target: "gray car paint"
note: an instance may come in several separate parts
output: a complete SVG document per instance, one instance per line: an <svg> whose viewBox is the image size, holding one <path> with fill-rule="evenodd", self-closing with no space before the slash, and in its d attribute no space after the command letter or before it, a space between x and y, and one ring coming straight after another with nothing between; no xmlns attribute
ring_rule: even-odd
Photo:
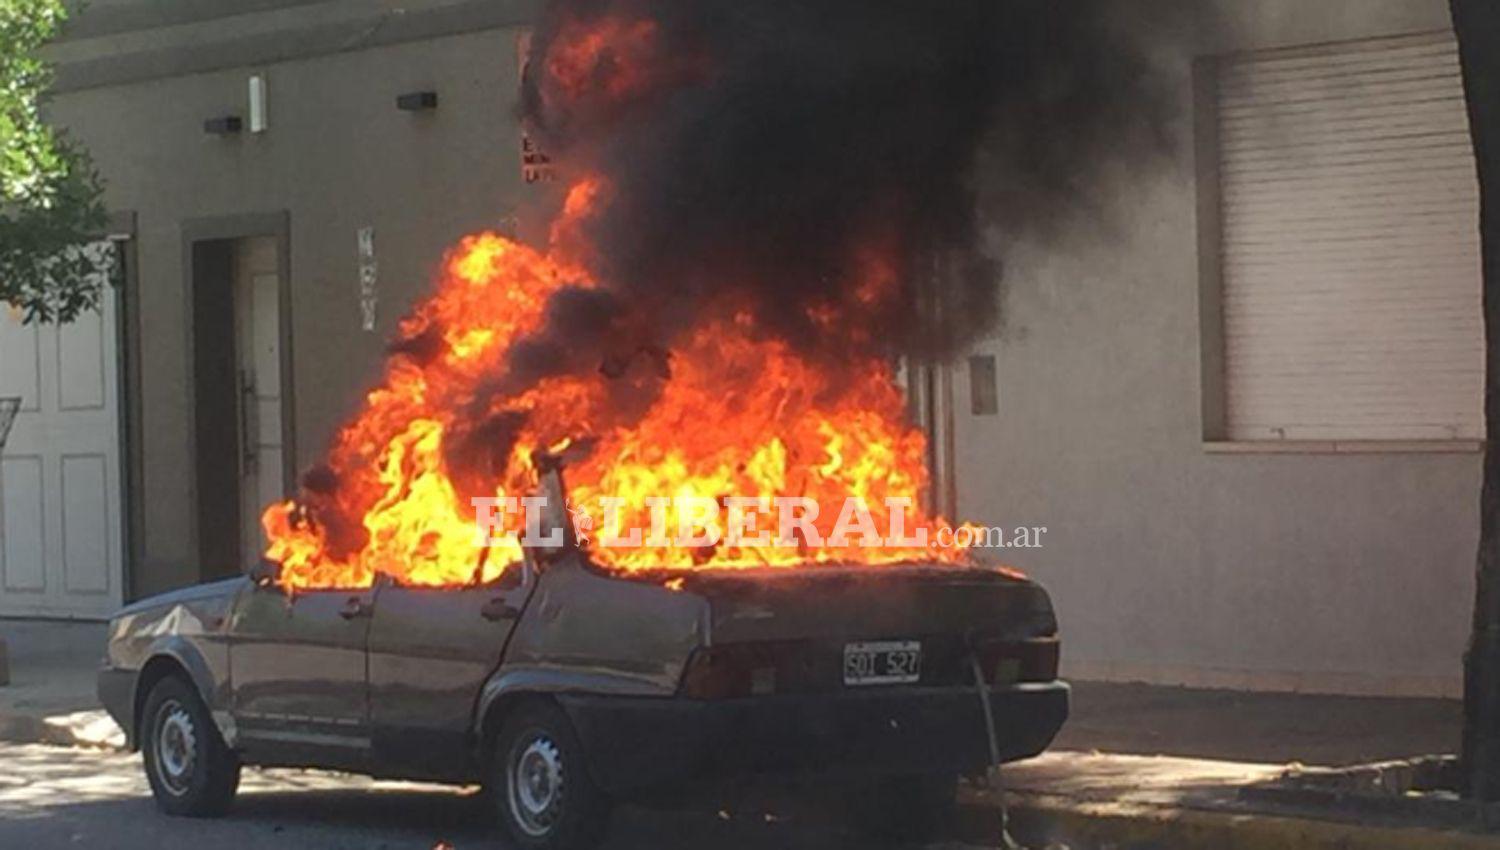
<svg viewBox="0 0 1500 850"><path fill-rule="evenodd" d="M471 734L477 696L494 673L536 583L520 570L512 568L497 582L482 586L447 589L383 586L379 592L369 640L368 671L372 735L375 758L383 765L412 777L439 777L454 769L452 765L472 764L474 755Z"/></svg>
<svg viewBox="0 0 1500 850"><path fill-rule="evenodd" d="M377 589L300 591L291 595L274 586L255 586L238 596L233 611L230 647L232 691L231 712L239 731L238 745L249 750L249 757L276 763L299 760L304 749L315 752L331 750L355 760L340 759L340 766L360 768L368 758L370 736L366 662L367 642Z"/></svg>
<svg viewBox="0 0 1500 850"><path fill-rule="evenodd" d="M228 620L235 598L251 585L247 578L238 577L177 590L129 605L112 617L104 662L106 670L142 671L153 658L168 659L187 672L199 690L227 741L235 741L235 729L229 712L230 674L228 651ZM135 743L134 713L143 695L138 685L120 693L120 703L105 706L125 730L132 747Z"/></svg>
<svg viewBox="0 0 1500 850"><path fill-rule="evenodd" d="M544 570L527 567L519 584L450 591L390 587L294 594L244 579L227 580L144 601L122 611L113 621L107 662L114 670L141 671L153 657L170 657L189 670L231 746L240 747L248 763L336 767L380 774L466 781L475 778L474 750L496 708L517 694L547 693L672 698L694 649L723 642L836 635L856 639L985 626L1008 636L1050 634L1055 628L1050 603L1039 586L988 572L922 568L788 570L690 575L670 586L655 577L624 578L602 572L574 549L552 559ZM432 759L421 765L372 748L371 689L384 703L377 717L394 742L404 733L432 735L468 749L462 764ZM489 620L479 610L499 597L520 617ZM109 705L114 717L129 722L130 706ZM382 595L393 602L389 618L380 616ZM354 617L340 616L352 599L360 604Z"/></svg>
<svg viewBox="0 0 1500 850"><path fill-rule="evenodd" d="M705 598L673 591L658 583L621 580L588 566L581 555L572 554L554 563L544 575L513 639L500 673L513 679L523 671L532 675L533 681L560 681L559 690L580 689L604 693L670 697L675 691L688 656L707 639L709 610Z"/></svg>

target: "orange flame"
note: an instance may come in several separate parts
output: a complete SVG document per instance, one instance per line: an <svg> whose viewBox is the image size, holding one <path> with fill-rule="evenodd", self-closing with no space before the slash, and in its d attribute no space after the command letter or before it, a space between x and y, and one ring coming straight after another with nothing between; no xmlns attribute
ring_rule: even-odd
<svg viewBox="0 0 1500 850"><path fill-rule="evenodd" d="M886 363L874 359L833 369L812 364L780 341L761 338L744 314L710 320L671 351L668 378L652 374L654 397L644 415L613 425L617 380L601 374L548 379L525 393L490 404L526 417L501 468L480 473L481 488L460 486L477 473L453 467L446 451L449 436L462 429L486 377L502 373L511 344L541 325L548 298L565 285L593 285L570 262L489 233L466 238L447 258L434 293L405 319L381 384L367 394L364 407L337 435L322 473L333 481L322 487L315 472L300 499L270 506L262 519L270 542L266 557L282 564L282 583L291 588L364 587L381 574L408 585L445 586L491 581L522 556L519 542L483 549L468 496L528 495L537 486L532 452L572 439L592 441L592 452L566 471L574 501L585 506L611 496L620 506L596 534L619 538L653 525L648 497L811 497L826 509L810 523L825 538L832 532L845 496L862 496L881 531L891 521L884 499L904 497L919 505L927 483L924 436L905 421L902 396ZM843 547L757 545L748 541L704 551L646 539L640 547L595 546L593 561L616 570L962 560L961 549L869 547L856 535ZM597 187L576 187L559 231L570 217L585 215ZM682 519L674 502L665 527L675 530ZM932 524L932 517L913 514L907 528ZM775 517L766 511L757 528L771 530ZM340 527L340 517L358 517L357 527Z"/></svg>

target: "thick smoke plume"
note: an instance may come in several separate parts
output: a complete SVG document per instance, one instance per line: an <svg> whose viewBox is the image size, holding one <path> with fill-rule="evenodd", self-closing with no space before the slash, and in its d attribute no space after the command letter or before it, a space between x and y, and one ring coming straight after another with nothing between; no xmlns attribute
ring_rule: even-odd
<svg viewBox="0 0 1500 850"><path fill-rule="evenodd" d="M1177 29L1181 0L554 0L534 33L521 108L529 130L556 165L568 199L540 250L484 233L464 240L444 265L438 288L404 320L381 383L339 434L325 464L309 473L300 499L267 509L268 556L291 567L289 586L367 586L378 575L443 587L493 577L506 564L474 559L468 497L528 492L539 452L569 452L573 494L628 496L639 523L652 493L789 494L843 501L848 496L921 498L927 485L922 434L904 419L903 400L886 366L891 355L941 356L958 352L998 318L1000 260L982 248L1022 234L1052 231L1087 199L1101 166L1156 148L1163 115L1152 63L1158 32ZM962 551L647 548L595 553L624 569L963 559Z"/></svg>
<svg viewBox="0 0 1500 850"><path fill-rule="evenodd" d="M810 356L952 354L994 323L1000 306L999 259L984 251L983 227L1024 230L1038 222L1055 222L1099 166L1153 143L1164 118L1146 25L1176 27L1185 3L1122 3L1101 0L553 0L535 33L522 110L529 127L568 179L601 177L606 197L581 234L604 289L559 305L553 323L516 352L508 382L523 386L546 373L571 370L600 358L578 349L582 339L617 346L662 346L715 311L751 311L757 328L786 339ZM981 187L995 202L979 215Z"/></svg>

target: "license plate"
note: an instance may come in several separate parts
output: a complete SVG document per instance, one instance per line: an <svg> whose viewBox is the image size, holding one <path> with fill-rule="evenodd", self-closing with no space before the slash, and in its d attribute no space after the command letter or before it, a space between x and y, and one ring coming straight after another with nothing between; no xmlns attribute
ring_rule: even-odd
<svg viewBox="0 0 1500 850"><path fill-rule="evenodd" d="M844 646L843 682L848 686L858 686L914 683L919 681L921 666L921 645L919 641L880 641L849 643Z"/></svg>

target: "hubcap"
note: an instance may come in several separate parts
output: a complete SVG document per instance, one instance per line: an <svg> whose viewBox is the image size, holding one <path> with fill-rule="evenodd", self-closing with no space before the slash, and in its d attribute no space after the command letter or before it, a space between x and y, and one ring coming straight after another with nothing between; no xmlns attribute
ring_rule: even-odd
<svg viewBox="0 0 1500 850"><path fill-rule="evenodd" d="M156 748L158 775L169 792L175 795L183 795L188 789L196 757L196 737L191 716L182 705L174 700L164 703L158 714L158 722Z"/></svg>
<svg viewBox="0 0 1500 850"><path fill-rule="evenodd" d="M508 795L510 808L519 827L531 837L544 837L554 827L560 814L563 800L564 777L561 753L556 744L544 734L538 733L520 740L513 749L507 774Z"/></svg>

